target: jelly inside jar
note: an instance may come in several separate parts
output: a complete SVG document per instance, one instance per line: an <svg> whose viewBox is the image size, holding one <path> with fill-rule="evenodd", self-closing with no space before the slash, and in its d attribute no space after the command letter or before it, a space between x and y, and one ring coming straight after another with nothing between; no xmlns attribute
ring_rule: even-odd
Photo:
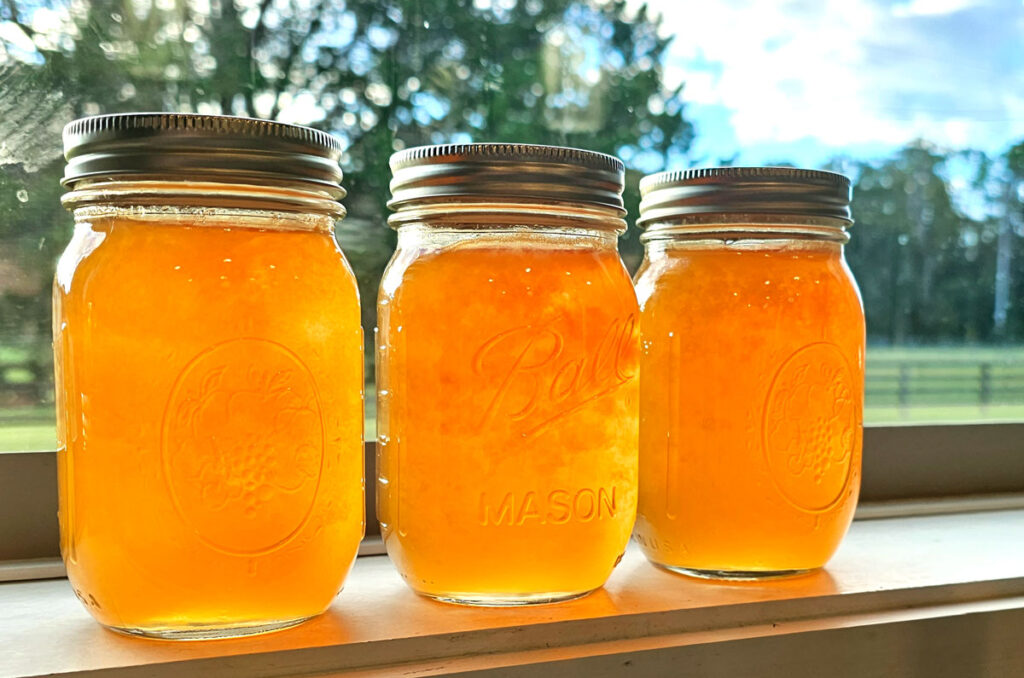
<svg viewBox="0 0 1024 678"><path fill-rule="evenodd" d="M640 500L636 538L653 562L698 574L753 576L820 568L836 549L852 518L860 482L864 325L860 299L837 243L788 240L740 240L728 245L721 242L650 242L648 258L637 277L642 336Z"/></svg>
<svg viewBox="0 0 1024 678"><path fill-rule="evenodd" d="M234 219L161 222L158 217L134 218L112 216L79 223L74 240L59 265L55 288L55 339L59 385L59 470L62 547L72 587L99 622L129 632L180 638L232 635L294 623L323 611L339 589L363 534L362 453L362 343L355 280L328 233L245 228Z"/></svg>
<svg viewBox="0 0 1024 678"><path fill-rule="evenodd" d="M378 344L379 514L388 551L406 581L418 592L445 600L499 604L556 600L583 594L602 585L626 545L635 513L637 460L636 451L638 386L636 300L614 246L614 236L581 237L519 234L480 236L441 246L400 247L381 287Z"/></svg>

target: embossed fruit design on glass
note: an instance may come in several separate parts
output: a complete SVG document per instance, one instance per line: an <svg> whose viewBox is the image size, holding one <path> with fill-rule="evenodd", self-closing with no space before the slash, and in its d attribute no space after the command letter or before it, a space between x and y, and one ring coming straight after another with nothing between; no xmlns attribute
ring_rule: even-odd
<svg viewBox="0 0 1024 678"><path fill-rule="evenodd" d="M58 401L60 520L63 554L73 589L91 614L108 627L130 633L171 638L204 638L254 633L292 625L324 611L340 588L363 536L362 337L356 282L332 235L335 221L342 215L338 144L328 134L276 123L213 115L111 115L77 121L65 128L67 205L74 209L75 233L58 265L54 290L54 337Z"/></svg>
<svg viewBox="0 0 1024 678"><path fill-rule="evenodd" d="M635 279L641 310L641 356L640 496L635 538L651 561L670 569L701 577L752 578L790 574L822 567L835 551L852 519L860 486L865 330L860 294L842 255L850 220L848 179L833 173L781 168L727 168L664 173L642 180L641 224L645 227L646 258Z"/></svg>
<svg viewBox="0 0 1024 678"><path fill-rule="evenodd" d="M621 199L623 169L619 160L595 153L539 146L484 144L411 149L392 156L393 224L398 230L398 248L383 280L378 303L378 513L387 550L406 582L418 593L444 601L479 605L509 605L557 601L583 595L603 585L625 548L635 515L638 419L638 309L631 283L617 253L616 238L625 229Z"/></svg>

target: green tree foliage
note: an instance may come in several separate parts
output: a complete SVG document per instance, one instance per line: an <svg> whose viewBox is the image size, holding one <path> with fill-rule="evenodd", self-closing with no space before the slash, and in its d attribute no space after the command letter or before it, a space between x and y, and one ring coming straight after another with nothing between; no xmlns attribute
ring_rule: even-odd
<svg viewBox="0 0 1024 678"><path fill-rule="evenodd" d="M682 91L664 89L661 69L667 43L656 19L622 0L160 0L2 0L0 22L9 22L0 44L0 347L14 347L26 354L40 396L49 392L49 279L53 263L69 237L70 218L60 206L60 126L74 117L105 112L171 110L252 115L308 124L334 132L344 140L348 216L337 234L360 279L365 325L372 326L377 282L393 247L393 233L385 227L389 154L405 146L456 141L517 141L571 145L621 155L629 166L626 201L635 218L640 172L660 169L668 156L684 157L694 133L683 112ZM1000 158L969 151L948 152L920 142L873 163L838 160L832 166L855 177L854 227L848 253L865 298L869 336L876 341L927 343L1024 339L1024 140ZM620 243L627 263L635 267L642 253L635 228ZM1006 319L996 321L1001 293Z"/></svg>
<svg viewBox="0 0 1024 678"><path fill-rule="evenodd" d="M1024 255L1024 220L1003 221L1008 210L1020 212L1020 198L1009 172L1015 151L994 160L978 152L944 153L923 142L917 142L879 163L837 162L834 168L855 176L853 212L856 221L846 253L863 295L870 338L894 344L1002 340L1024 339L1024 312L1021 262ZM1009 226L1002 243L1014 265L1007 270L1011 284L1008 324L1003 332L996 332L994 318L996 267L1000 229ZM960 187L954 190L952 176L957 176Z"/></svg>
<svg viewBox="0 0 1024 678"><path fill-rule="evenodd" d="M7 67L5 87L30 95L12 103L19 121L39 117L38 92L59 93L47 118L63 122L82 115L125 111L174 110L257 116L313 125L336 133L348 144L343 161L350 216L339 229L339 237L360 281L365 324L372 327L377 282L393 248L393 234L385 227L390 153L406 146L454 141L514 141L571 145L631 157L664 158L669 151L686 152L693 132L683 115L680 92L662 88L662 62L667 43L644 7L633 13L624 0L495 0L396 0L348 2L341 0L85 0L67 4L59 0L6 0L0 7L0 18L20 25L24 39L0 41L0 68ZM59 134L30 125L6 136L14 147L0 173L0 239L20 241L26 267L46 278L69 235L70 219L59 207L57 184L61 173ZM31 324L36 337L50 315L46 294L16 299L5 307L3 333L21 336ZM28 174L17 167L18 154L48 163ZM638 262L641 250L635 233L622 243L631 261ZM636 210L638 172L632 172L626 200ZM18 202L8 187L16 184L28 190L29 203Z"/></svg>

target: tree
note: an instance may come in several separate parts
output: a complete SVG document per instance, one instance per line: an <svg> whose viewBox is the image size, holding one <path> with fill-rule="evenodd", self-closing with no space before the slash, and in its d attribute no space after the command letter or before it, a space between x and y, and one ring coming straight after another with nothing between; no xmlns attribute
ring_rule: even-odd
<svg viewBox="0 0 1024 678"><path fill-rule="evenodd" d="M642 7L634 13L624 0L398 0L347 2L340 0L95 0L70 5L44 0L43 6L23 0L8 0L0 10L0 19L20 28L21 38L0 43L0 63L18 63L18 87L29 92L59 92L63 116L139 110L172 110L252 115L312 125L336 133L348 146L343 159L350 217L338 234L359 278L366 326L373 326L377 282L393 247L393 234L385 228L389 154L406 146L453 141L511 141L573 145L614 154L649 151L663 158L670 149L685 153L693 132L684 117L679 90L667 91L661 86L662 62L668 40L659 36L659 23ZM0 193L0 238L14 234L42 244L38 256L52 262L67 240L68 220L50 189L60 176L59 148L55 140L43 152L52 162L25 179L30 195L41 197L31 210ZM25 307L34 318L49 318L48 300L33 299ZM635 233L622 244L635 261L640 250ZM626 199L634 213L638 202L635 172Z"/></svg>
<svg viewBox="0 0 1024 678"><path fill-rule="evenodd" d="M1016 296L1013 272L1015 229L1019 235L1024 235L1024 211L1021 204L1024 193L1024 140L1008 150L1003 159L1005 164L1004 181L1005 188L1001 197L1002 206L997 243L994 303L993 311L994 333L997 338L1005 339L1014 334L1015 329L1024 334L1021 319L1021 301L1024 290L1020 273L1016 277Z"/></svg>
<svg viewBox="0 0 1024 678"><path fill-rule="evenodd" d="M890 343L988 341L999 337L999 330L993 320L1000 241L1006 249L1021 250L1021 237L1000 239L1002 213L1015 209L1002 203L1010 200L1019 212L1020 199L1015 188L1011 199L1005 174L984 154L976 151L944 152L919 140L880 162L837 162L832 166L855 177L853 211L856 222L848 250L849 262L859 282L865 302L869 337ZM1009 305L1010 324L1018 334L1005 334L1005 338L1020 340L1022 307ZM969 174L972 167L974 176L966 185L954 190L951 176Z"/></svg>

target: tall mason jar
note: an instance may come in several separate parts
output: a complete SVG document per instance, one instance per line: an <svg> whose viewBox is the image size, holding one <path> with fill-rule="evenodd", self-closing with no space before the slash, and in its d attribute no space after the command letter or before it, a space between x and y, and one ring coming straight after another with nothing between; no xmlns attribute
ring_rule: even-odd
<svg viewBox="0 0 1024 678"><path fill-rule="evenodd" d="M378 513L388 553L409 586L427 597L464 604L509 605L558 601L583 595L601 586L624 551L634 519L636 500L638 401L637 305L631 282L617 252L617 236L626 230L622 200L623 164L613 157L574 149L512 144L475 144L415 148L392 155L392 226L397 229L398 247L383 279L378 299L377 370L378 400Z"/></svg>
<svg viewBox="0 0 1024 678"><path fill-rule="evenodd" d="M636 276L643 351L641 361L640 492L636 538L650 560L671 570L702 577L756 578L797 573L823 566L836 549L852 519L860 486L865 334L862 299L842 253L850 221L850 180L835 173L784 168L757 167L684 170L653 175L642 180L641 223L647 256Z"/></svg>
<svg viewBox="0 0 1024 678"><path fill-rule="evenodd" d="M258 120L205 115L129 114L80 119L64 129L66 206L74 211L75 232L57 267L54 291L54 341L57 387L61 547L71 584L88 611L104 625L122 632L170 638L201 638L256 633L296 624L325 610L342 585L363 533L362 338L357 290L353 275L333 236L334 223L343 216L339 144L331 136L311 129Z"/></svg>

